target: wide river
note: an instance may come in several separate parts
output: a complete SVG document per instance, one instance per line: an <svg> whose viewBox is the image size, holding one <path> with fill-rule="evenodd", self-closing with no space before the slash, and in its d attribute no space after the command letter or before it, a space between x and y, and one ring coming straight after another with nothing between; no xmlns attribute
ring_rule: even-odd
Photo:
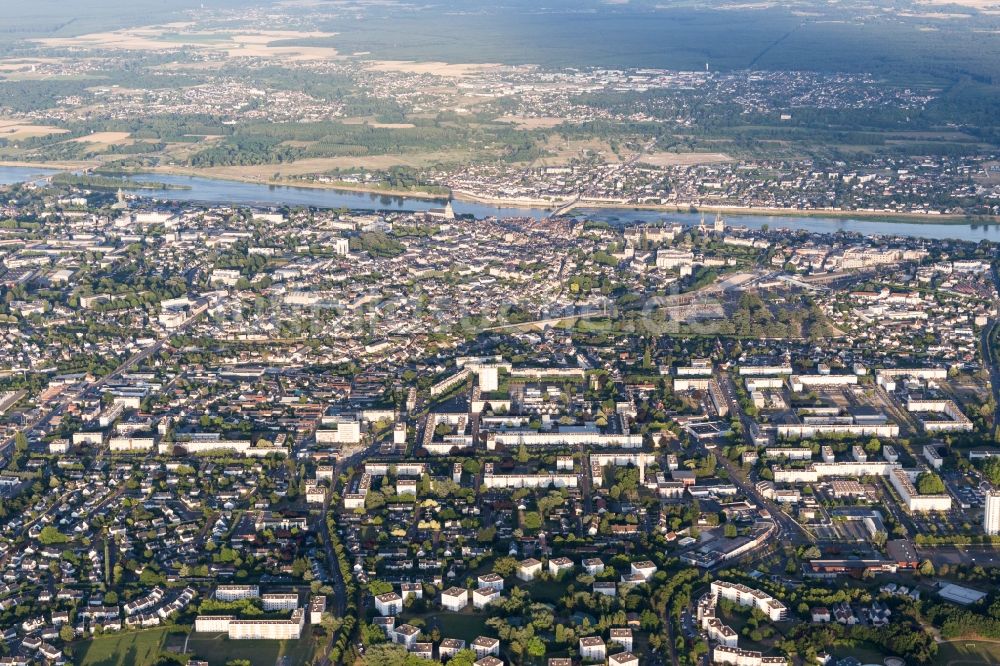
<svg viewBox="0 0 1000 666"><path fill-rule="evenodd" d="M132 194L161 200L270 206L301 206L399 211L420 211L442 206L444 201L328 189L279 186L212 179L199 177L158 174L142 174L134 178L140 181L154 181L185 188L161 190L136 190ZM772 229L796 229L819 233L830 233L842 230L869 235L896 235L940 239L955 239L971 241L989 240L1000 242L1000 224L984 224L895 221L861 218L781 215L777 216L738 214L725 214L727 222L733 225L757 229L766 224ZM693 225L700 220L701 214L651 211L626 208L579 209L572 211L574 217L623 225L641 222L672 221ZM458 200L451 202L456 214L471 214L477 217L500 216L545 217L550 211L536 208L503 208ZM34 180L53 172L42 168L26 167L0 167L0 185Z"/></svg>

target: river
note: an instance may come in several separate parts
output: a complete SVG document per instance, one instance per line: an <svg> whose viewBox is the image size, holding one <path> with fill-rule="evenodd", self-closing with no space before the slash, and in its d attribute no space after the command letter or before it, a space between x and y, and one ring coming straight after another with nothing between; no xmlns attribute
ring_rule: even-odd
<svg viewBox="0 0 1000 666"><path fill-rule="evenodd" d="M326 189L279 186L210 179L198 177L145 174L136 176L137 180L154 181L189 188L173 190L142 192L144 196L176 201L219 202L271 205L302 205L314 207L419 211L442 206L444 201ZM798 229L818 233L832 233L840 230L868 235L896 235L940 239L954 239L971 241L988 240L1000 242L1000 224L980 224L893 221L859 218L810 216L781 216L726 214L726 220L730 225L757 228L767 224L771 229ZM696 225L702 217L696 213L673 213L625 208L580 208L571 212L574 217L623 225L641 222L677 221L684 224ZM502 208L479 203L455 200L451 203L456 214L471 214L477 217L500 216L545 217L550 211L536 208ZM709 222L715 216L708 215Z"/></svg>
<svg viewBox="0 0 1000 666"><path fill-rule="evenodd" d="M328 189L280 186L213 179L200 177L159 174L142 174L134 177L138 181L166 183L179 189L133 191L133 195L167 201L272 206L298 205L325 208L371 209L395 211L420 211L443 206L445 201ZM932 222L889 221L870 218L807 216L777 216L738 214L725 214L730 225L757 228L767 224L771 229L794 229L818 233L855 232L867 235L892 235L973 241L988 240L1000 242L1000 225ZM702 215L695 213L679 213L619 208L579 209L573 211L572 216L619 225L669 220L691 225L697 224ZM477 217L500 216L545 217L549 211L536 208L496 207L485 204L456 200L452 202L455 214L471 214ZM30 167L0 167L0 185L31 180L53 172L45 169Z"/></svg>
<svg viewBox="0 0 1000 666"><path fill-rule="evenodd" d="M37 180L58 172L56 170L32 167L4 166L0 166L0 185L8 185Z"/></svg>

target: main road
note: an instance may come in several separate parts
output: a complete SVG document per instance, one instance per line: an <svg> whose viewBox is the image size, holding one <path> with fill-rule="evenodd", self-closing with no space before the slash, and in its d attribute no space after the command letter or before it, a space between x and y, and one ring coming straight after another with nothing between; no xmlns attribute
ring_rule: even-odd
<svg viewBox="0 0 1000 666"><path fill-rule="evenodd" d="M984 362L989 371L992 391L995 407L993 422L995 430L1000 423L1000 368L998 368L997 359L991 344L998 320L994 318L983 328L981 335ZM1000 294L1000 277L995 263L991 267L991 274L997 294Z"/></svg>
<svg viewBox="0 0 1000 666"><path fill-rule="evenodd" d="M767 508L778 529L777 538L786 538L793 543L813 543L815 539L804 527L788 515L775 503L767 499L758 491L749 474L745 477L726 456L717 455L717 460L727 471L731 480L746 496L751 497L761 506ZM745 440L752 447L756 448L751 433L751 420L742 409L737 399L734 383L728 372L720 371L718 375L719 384L729 404L731 412L738 415Z"/></svg>
<svg viewBox="0 0 1000 666"><path fill-rule="evenodd" d="M326 555L327 566L334 593L333 616L339 618L345 617L348 602L346 584L339 566L339 562L332 546L332 541L327 520L329 514L331 497L338 488L339 480L345 469L374 455L379 449L379 443L373 443L366 448L357 450L349 456L339 459L334 469L332 486L327 494L319 521L319 533ZM329 656L336 634L332 632L328 639L322 655L318 662L322 666L329 666L330 662ZM362 611L359 607L359 615L363 615ZM342 489L346 492L346 487Z"/></svg>

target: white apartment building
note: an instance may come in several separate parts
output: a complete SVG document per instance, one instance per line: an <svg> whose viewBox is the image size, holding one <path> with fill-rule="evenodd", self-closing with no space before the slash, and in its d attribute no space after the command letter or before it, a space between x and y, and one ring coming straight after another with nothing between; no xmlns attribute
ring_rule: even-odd
<svg viewBox="0 0 1000 666"><path fill-rule="evenodd" d="M301 637L301 633L305 622L305 613L303 609L295 608L289 619L238 619L230 615L213 616L203 615L196 617L195 624L195 631L209 633L227 633L230 640L297 640Z"/></svg>
<svg viewBox="0 0 1000 666"><path fill-rule="evenodd" d="M401 590L400 595L404 601L411 596L417 599L423 599L423 586L419 583L401 583L400 586Z"/></svg>
<svg viewBox="0 0 1000 666"><path fill-rule="evenodd" d="M722 598L740 605L752 607L762 612L773 622L784 620L787 616L787 609L784 604L763 592L743 585L720 581L712 581L711 586L712 593Z"/></svg>
<svg viewBox="0 0 1000 666"><path fill-rule="evenodd" d="M380 616L394 616L400 614L403 608L403 601L402 597L394 592L389 592L376 596L375 601L376 608Z"/></svg>
<svg viewBox="0 0 1000 666"><path fill-rule="evenodd" d="M587 637L581 637L579 641L579 653L581 658L586 661L597 661L606 659L606 646L603 638L596 636L589 636Z"/></svg>
<svg viewBox="0 0 1000 666"><path fill-rule="evenodd" d="M529 582L533 580L542 570L542 564L538 559L530 558L519 563L517 573L517 577L522 580Z"/></svg>
<svg viewBox="0 0 1000 666"><path fill-rule="evenodd" d="M633 647L633 637L632 630L628 628L611 628L609 638L610 642L619 644L627 651L631 651Z"/></svg>
<svg viewBox="0 0 1000 666"><path fill-rule="evenodd" d="M268 593L261 596L262 607L264 611L270 612L279 611L292 611L299 607L299 599L297 594L293 593Z"/></svg>
<svg viewBox="0 0 1000 666"><path fill-rule="evenodd" d="M630 568L630 573L634 575L638 575L642 577L644 581L649 581L656 572L657 568L653 562L649 561L632 562Z"/></svg>
<svg viewBox="0 0 1000 666"><path fill-rule="evenodd" d="M360 422L354 419L340 418L333 421L336 426L336 429L324 429L316 431L316 439L317 443L327 443L356 444L360 442Z"/></svg>
<svg viewBox="0 0 1000 666"><path fill-rule="evenodd" d="M548 562L549 573L555 576L559 575L562 571L572 571L574 567L573 561L565 557L560 557L558 558L550 559Z"/></svg>
<svg viewBox="0 0 1000 666"><path fill-rule="evenodd" d="M712 650L712 663L731 666L788 666L788 661L785 657L763 656L761 652L719 645Z"/></svg>
<svg viewBox="0 0 1000 666"><path fill-rule="evenodd" d="M504 588L504 581L503 577L495 573L478 575L477 582L478 588L491 588L501 592Z"/></svg>
<svg viewBox="0 0 1000 666"><path fill-rule="evenodd" d="M260 597L259 586L253 585L219 585L216 589L215 594L215 598L219 601L228 602L256 598Z"/></svg>
<svg viewBox="0 0 1000 666"><path fill-rule="evenodd" d="M114 437L109 440L109 450L112 452L146 452L152 450L154 446L154 439L151 437Z"/></svg>
<svg viewBox="0 0 1000 666"><path fill-rule="evenodd" d="M195 632L202 633L224 633L228 632L230 622L235 618L230 615L198 615L195 620Z"/></svg>
<svg viewBox="0 0 1000 666"><path fill-rule="evenodd" d="M403 624L393 629L390 636L393 642L403 645L408 650L412 650L416 643L419 636L419 629L409 624Z"/></svg>
<svg viewBox="0 0 1000 666"><path fill-rule="evenodd" d="M473 604L474 608L481 609L500 598L500 591L491 587L476 588L472 594Z"/></svg>
<svg viewBox="0 0 1000 666"><path fill-rule="evenodd" d="M465 608L468 604L469 596L468 592L465 588L453 587L441 592L441 604L444 609L456 612Z"/></svg>
<svg viewBox="0 0 1000 666"><path fill-rule="evenodd" d="M499 639L491 637L479 636L472 642L471 646L476 655L477 659L481 659L487 656L498 656L500 649L500 643Z"/></svg>
<svg viewBox="0 0 1000 666"><path fill-rule="evenodd" d="M984 532L988 535L996 535L1000 534L1000 491L995 489L991 489L985 493L985 499L984 522L983 521Z"/></svg>
<svg viewBox="0 0 1000 666"><path fill-rule="evenodd" d="M291 617L286 620L260 619L232 620L229 625L229 639L234 640L299 640L305 621L305 613L303 609L297 607L292 613Z"/></svg>
<svg viewBox="0 0 1000 666"><path fill-rule="evenodd" d="M608 666L639 666L639 660L637 656L630 651L620 653L608 656Z"/></svg>

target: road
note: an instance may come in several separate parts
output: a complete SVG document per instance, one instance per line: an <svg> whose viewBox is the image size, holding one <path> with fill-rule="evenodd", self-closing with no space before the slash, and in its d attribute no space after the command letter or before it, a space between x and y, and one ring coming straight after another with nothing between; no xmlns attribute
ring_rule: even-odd
<svg viewBox="0 0 1000 666"><path fill-rule="evenodd" d="M783 511L777 504L763 497L757 490L749 475L744 477L741 469L737 468L726 456L717 455L718 461L727 471L732 482L746 495L768 510L778 529L775 541L786 539L793 543L812 544L816 538L800 524ZM728 372L719 371L717 379L720 387L730 406L730 413L737 414L741 424L744 438L750 446L755 446L752 438L750 419L740 406L733 381Z"/></svg>
<svg viewBox="0 0 1000 666"><path fill-rule="evenodd" d="M994 400L1000 402L1000 382L997 381L1000 376L1000 371L998 371L996 360L990 343L997 323L995 320L991 320L983 329L981 335L981 342L983 350L984 361L988 368L990 373L991 387L993 392ZM1000 404L998 404L998 413L1000 413Z"/></svg>
<svg viewBox="0 0 1000 666"><path fill-rule="evenodd" d="M334 592L334 598L333 607L328 610L337 619L345 616L348 604L346 585L340 569L339 562L332 546L332 541L326 518L329 514L331 497L337 489L340 478L345 468L352 466L376 454L380 444L374 443L366 448L358 450L349 456L340 458L335 466L333 474L333 484L324 502L319 521L319 533L326 555L326 560L328 571ZM328 638L321 659L317 662L322 666L330 666L329 656L336 634L331 634Z"/></svg>
<svg viewBox="0 0 1000 666"><path fill-rule="evenodd" d="M992 338L998 321L992 318L982 331L981 340L984 362L988 369L995 407L993 421L995 429L1000 423L1000 369L997 364L997 359L991 344ZM991 273L996 291L1000 294L1000 276L995 263L991 268Z"/></svg>

